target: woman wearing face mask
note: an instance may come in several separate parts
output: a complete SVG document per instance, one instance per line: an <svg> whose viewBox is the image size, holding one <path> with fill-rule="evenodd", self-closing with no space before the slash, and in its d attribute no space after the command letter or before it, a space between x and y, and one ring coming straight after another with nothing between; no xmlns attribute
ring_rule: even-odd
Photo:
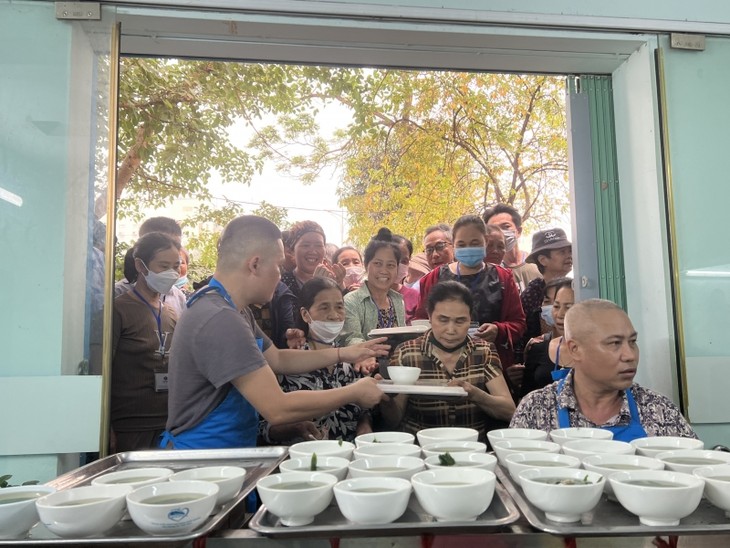
<svg viewBox="0 0 730 548"><path fill-rule="evenodd" d="M344 329L348 345L368 340L368 333L374 329L406 326L404 301L401 294L391 288L396 283L401 255L400 249L392 240L392 235L388 229L382 228L365 249L364 256L367 279L360 288L346 295L344 300L346 312Z"/></svg>
<svg viewBox="0 0 730 548"><path fill-rule="evenodd" d="M306 333L306 349L320 349L335 346L344 324L345 313L342 293L336 282L330 278L316 277L303 285L300 295L300 326ZM341 439L352 442L357 435L372 431L370 414L355 404L348 404L317 420L276 426L271 426L265 421L261 421L259 428L260 437L268 444L290 444L298 441L312 439ZM305 374L279 376L279 383L285 393L300 390L319 390L337 388L353 383L361 377L350 363L340 363Z"/></svg>
<svg viewBox="0 0 730 548"><path fill-rule="evenodd" d="M420 378L452 386L461 386L467 393L466 401L441 401L419 396L398 395L380 403L380 410L388 426L413 433L425 428L449 426L469 427L478 430L483 441L488 430L504 427L512 417L515 406L501 370L499 359L494 344L468 335L474 305L471 292L457 281L445 281L434 285L426 302L432 329L420 337L400 344L395 350L390 360L390 365L417 367L421 369Z"/></svg>
<svg viewBox="0 0 730 548"><path fill-rule="evenodd" d="M168 355L177 318L175 311L163 302L161 295L166 295L180 277L180 245L167 235L157 232L143 235L135 244L133 256L137 277L132 290L114 299L112 354L111 420L113 433L112 450L117 452L157 448L167 419L167 377Z"/></svg>
<svg viewBox="0 0 730 548"><path fill-rule="evenodd" d="M365 276L365 269L362 263L362 257L359 251L355 248L351 246L345 246L338 249L333 256L333 263L342 266L345 270L345 275L343 282L346 293L353 291L361 286Z"/></svg>
<svg viewBox="0 0 730 548"><path fill-rule="evenodd" d="M408 276L410 261L413 251L413 245L411 241L404 237L399 235L393 235L392 239L400 249L401 255L396 281L391 287L403 296L405 308L406 323L410 325L412 320L415 316L415 312L418 306L420 295L418 290L405 285L404 280Z"/></svg>
<svg viewBox="0 0 730 548"><path fill-rule="evenodd" d="M525 317L521 305L517 288L510 271L486 261L486 247L489 233L482 219L474 215L465 215L458 219L452 228L455 262L448 265L443 265L423 277L420 282L420 301L416 314L417 318L428 318L427 306L428 293L433 286L442 281L456 280L468 288L474 300L472 320L478 326L473 335L486 341L495 343L500 356L502 368L506 369L514 363L513 345L519 341L525 330Z"/></svg>
<svg viewBox="0 0 730 548"><path fill-rule="evenodd" d="M543 387L566 376L571 365L570 359L563 339L565 315L575 302L575 296L571 278L564 277L552 280L546 284L545 293L547 303L542 308L542 318L549 327L548 331L536 338L530 339L525 348L525 366L522 387L522 396L532 391Z"/></svg>

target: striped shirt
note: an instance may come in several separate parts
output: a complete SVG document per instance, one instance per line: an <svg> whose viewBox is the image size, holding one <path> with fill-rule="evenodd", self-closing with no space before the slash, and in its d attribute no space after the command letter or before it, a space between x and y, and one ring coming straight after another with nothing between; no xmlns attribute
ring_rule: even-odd
<svg viewBox="0 0 730 548"><path fill-rule="evenodd" d="M485 391L487 382L501 375L501 364L494 344L469 337L467 343L463 348L453 372L449 373L442 362L434 353L434 346L430 341L431 330L422 336L403 343L396 348L390 360L390 365L418 367L422 370L418 380L445 386L451 379L463 380ZM464 398L458 399L439 399L410 395L401 424L401 430L415 434L421 429L433 427L454 426L474 428L480 432L480 439L484 438L491 419L480 407Z"/></svg>

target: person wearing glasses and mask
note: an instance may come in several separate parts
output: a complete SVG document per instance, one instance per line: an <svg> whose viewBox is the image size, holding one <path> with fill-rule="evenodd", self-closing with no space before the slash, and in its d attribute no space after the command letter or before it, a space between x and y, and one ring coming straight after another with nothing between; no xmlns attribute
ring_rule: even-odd
<svg viewBox="0 0 730 548"><path fill-rule="evenodd" d="M166 423L168 400L167 384L168 356L178 313L160 297L166 295L180 278L180 244L168 235L153 231L141 237L135 245L133 253L136 281L130 291L116 298L114 303L112 339L112 373L111 396L112 453L156 448Z"/></svg>
<svg viewBox="0 0 730 548"><path fill-rule="evenodd" d="M500 228L492 226L487 227L481 218L475 215L464 215L457 220L453 228L454 254L456 261L450 264L444 264L429 273L420 280L420 303L415 315L417 319L428 319L427 306L429 292L437 283L454 279L466 286L473 296L472 320L475 324L473 336L495 344L499 353L502 368L506 369L514 363L513 349L524 333L526 325L517 287L510 271L487 261L487 243L491 232L502 234Z"/></svg>
<svg viewBox="0 0 730 548"><path fill-rule="evenodd" d="M339 346L337 340L344 326L345 312L344 302L341 290L334 280L322 277L315 277L301 287L299 326L306 332L306 343L303 349L314 350ZM351 442L358 435L372 431L370 414L354 402L341 407L318 419L274 426L264 420L260 422L259 436L268 444L289 444L304 440L319 439L340 439ZM339 362L308 373L278 376L279 384L284 392L292 392L300 390L324 390L346 386L357 381L363 375L355 371L352 364Z"/></svg>

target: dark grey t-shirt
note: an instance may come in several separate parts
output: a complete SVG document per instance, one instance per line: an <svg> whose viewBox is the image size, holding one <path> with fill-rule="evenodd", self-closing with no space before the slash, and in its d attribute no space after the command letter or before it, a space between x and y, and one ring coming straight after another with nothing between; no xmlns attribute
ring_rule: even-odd
<svg viewBox="0 0 730 548"><path fill-rule="evenodd" d="M230 389L235 389L229 381L268 365L256 341L257 337L263 339L263 351L267 350L272 344L271 340L261 331L248 308L242 313L237 312L216 292L211 291L197 299L177 323L169 361L169 389L167 430L174 435L192 428L198 424L223 401Z"/></svg>

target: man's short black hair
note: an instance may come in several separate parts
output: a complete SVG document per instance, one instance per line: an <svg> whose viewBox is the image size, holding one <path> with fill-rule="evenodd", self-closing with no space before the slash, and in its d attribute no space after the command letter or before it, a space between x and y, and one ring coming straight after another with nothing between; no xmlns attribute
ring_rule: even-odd
<svg viewBox="0 0 730 548"><path fill-rule="evenodd" d="M140 237L152 232L159 232L170 235L181 237L182 235L182 230L178 222L172 218L161 216L146 219L139 228L139 235Z"/></svg>
<svg viewBox="0 0 730 548"><path fill-rule="evenodd" d="M485 210L483 214L483 219L486 224L490 224L489 221L492 217L499 214L506 213L510 215L515 226L521 231L522 225L522 217L515 208L507 204L501 203Z"/></svg>

